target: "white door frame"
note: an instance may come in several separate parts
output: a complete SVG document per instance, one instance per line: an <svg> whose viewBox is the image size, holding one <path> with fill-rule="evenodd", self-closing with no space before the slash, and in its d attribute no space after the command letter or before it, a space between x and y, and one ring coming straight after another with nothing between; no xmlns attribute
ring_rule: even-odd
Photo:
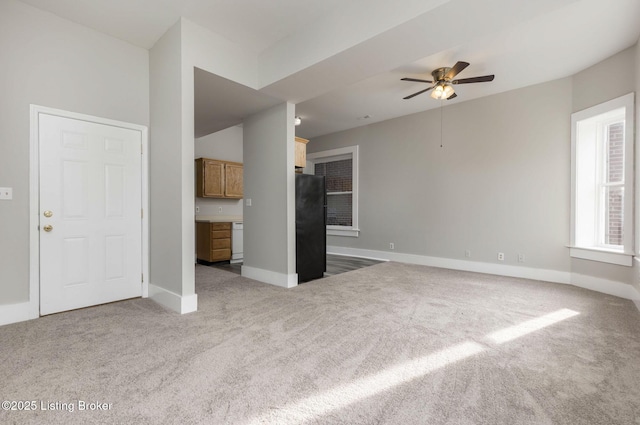
<svg viewBox="0 0 640 425"><path fill-rule="evenodd" d="M141 163L142 215L142 271L143 275L142 288L142 297L148 297L149 255L149 217L148 146L148 128L144 126L46 107L31 104L30 109L30 186L29 231L30 261L29 315L31 319L40 317L40 280L39 203L40 196L39 189L39 117L41 113L51 115L138 131L141 133L142 149Z"/></svg>

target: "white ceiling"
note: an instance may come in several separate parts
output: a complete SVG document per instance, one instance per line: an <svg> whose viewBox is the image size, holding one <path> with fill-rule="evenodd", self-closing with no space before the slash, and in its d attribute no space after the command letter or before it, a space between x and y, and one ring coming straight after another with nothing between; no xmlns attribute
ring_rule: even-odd
<svg viewBox="0 0 640 425"><path fill-rule="evenodd" d="M399 80L403 77L430 79L430 70L462 60L472 63L458 77L496 74L494 82L456 86L457 98L446 103L451 104L569 76L635 44L640 36L640 1L634 0L329 0L22 0L27 3L144 48L149 49L181 16L206 28L256 56L268 74L264 86L250 88L201 70L195 70L196 116L196 135L200 136L240 123L243 117L284 100L296 103L297 114L303 118L303 124L296 129L297 135L308 138L438 107L440 102L430 98L427 93L406 101L401 98L427 86Z"/></svg>

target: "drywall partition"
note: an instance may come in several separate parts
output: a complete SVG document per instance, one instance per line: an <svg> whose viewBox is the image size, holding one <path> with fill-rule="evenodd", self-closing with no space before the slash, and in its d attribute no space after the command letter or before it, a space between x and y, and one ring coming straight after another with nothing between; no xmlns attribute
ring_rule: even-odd
<svg viewBox="0 0 640 425"><path fill-rule="evenodd" d="M290 287L297 285L297 276L295 272L295 204L294 123L294 104L284 103L246 118L243 127L244 181L244 264L242 268L242 275L279 286Z"/></svg>
<svg viewBox="0 0 640 425"><path fill-rule="evenodd" d="M0 187L13 187L13 200L0 202L0 218L3 224L0 229L0 323L8 323L27 318L19 312L29 305L29 182L30 154L29 149L30 103L58 109L148 126L149 122L149 54L145 50L14 0L3 0L0 4L0 45L2 93L0 103ZM10 310L15 313L3 313Z"/></svg>
<svg viewBox="0 0 640 425"><path fill-rule="evenodd" d="M640 132L636 128L636 132L635 181L635 194L636 198L635 209L635 214L634 218L636 227L635 244L635 251L637 254L640 250ZM640 41L638 41L634 47L635 59L635 86L636 98L640 93ZM634 272L631 274L630 283L640 295L640 261L636 255L633 264ZM640 107L636 104L636 126L640 124ZM636 300L636 305L640 310L640 297Z"/></svg>
<svg viewBox="0 0 640 425"><path fill-rule="evenodd" d="M170 67L179 65L180 75L178 79L171 78L172 87L166 88L157 85L156 90L167 90L167 101L174 102L181 110L171 117L180 121L174 121L172 130L177 131L175 141L165 141L178 150L178 156L166 159L179 168L179 184L176 192L172 194L175 207L179 208L179 216L172 217L171 224L179 226L180 230L175 240L167 241L176 252L175 261L180 261L180 279L175 288L176 293L180 298L180 311L184 313L197 309L197 296L195 292L195 277L193 247L195 243L194 164L194 71L195 67L251 87L255 86L255 55L246 52L233 43L181 17L172 30L176 32L171 38L179 41L179 54L164 59L175 63L160 65ZM152 106L152 126L155 121ZM174 300L171 304L175 305L176 297L169 295ZM179 95L172 90L179 90Z"/></svg>
<svg viewBox="0 0 640 425"><path fill-rule="evenodd" d="M149 294L151 298L176 311L186 313L197 309L197 300L194 289L193 252L193 212L189 217L184 205L185 185L193 188L193 173L189 177L189 181L185 181L184 163L188 160L193 171L193 143L191 147L191 153L185 159L183 135L184 121L182 55L182 40L180 22L177 22L153 47L150 52L151 122L150 163L150 180L151 184L150 197L150 278ZM189 260L186 264L184 251L189 251ZM189 203L193 211L192 189ZM185 240L191 230L191 242ZM186 221L191 224L191 228L187 228Z"/></svg>
<svg viewBox="0 0 640 425"><path fill-rule="evenodd" d="M246 199L251 199L251 206L244 205L244 260L243 275L266 282L287 287L297 285L295 270L294 127L294 106L286 102L244 119L243 130L244 194ZM182 58L183 118L182 141L185 155L191 145L191 163L182 162L185 179L191 173L191 187L185 184L183 188L191 197L190 209L193 209L193 147L194 143L193 110L194 99L193 90L195 67L255 89L257 85L257 54L245 51L235 44L216 35L185 19L181 19L182 43ZM190 232L185 221L183 238L194 234L192 213ZM183 257L192 260L193 256L192 250L193 244L188 245L190 250L183 251Z"/></svg>
<svg viewBox="0 0 640 425"><path fill-rule="evenodd" d="M151 49L151 178L152 193L151 244L151 266L150 297L182 314L197 310L197 296L195 292L195 277L193 247L195 243L194 204L194 66L249 86L255 85L255 56L244 52L231 42L182 18ZM154 148L158 163L154 162Z"/></svg>
<svg viewBox="0 0 640 425"><path fill-rule="evenodd" d="M197 309L193 248L195 242L194 205L194 67L251 87L255 86L255 55L246 53L230 42L200 27L185 19L181 18L156 44L150 51L151 79L151 205L151 273L149 291L151 297L178 312L186 313ZM293 165L293 112L291 112L291 160ZM282 117L282 129L286 127L287 114ZM279 140L287 140L285 131ZM284 208L281 215L286 219Z"/></svg>
<svg viewBox="0 0 640 425"><path fill-rule="evenodd" d="M365 253L371 256L483 271L516 275L519 269L526 276L540 278L551 276L555 280L568 281L569 192L571 79L559 80L390 120L351 130L315 138L307 145L308 153L359 144L360 191L359 196L359 238L328 236L328 245L348 253ZM505 261L498 261L497 252L505 253ZM518 262L518 254L523 254L523 262Z"/></svg>
<svg viewBox="0 0 640 425"><path fill-rule="evenodd" d="M247 51L236 44L182 17L180 21L182 34L183 58L183 64L193 75L193 68L196 67L251 88L257 89L257 71L258 67L257 60L257 53Z"/></svg>

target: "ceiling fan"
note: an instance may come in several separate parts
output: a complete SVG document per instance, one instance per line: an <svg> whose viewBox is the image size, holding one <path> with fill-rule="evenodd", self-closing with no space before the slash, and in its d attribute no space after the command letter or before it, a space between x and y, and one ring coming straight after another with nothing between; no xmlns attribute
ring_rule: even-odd
<svg viewBox="0 0 640 425"><path fill-rule="evenodd" d="M449 100L457 97L452 85L494 81L494 75L488 75L454 80L453 78L470 64L466 62L458 61L452 68L446 67L439 68L432 71L433 81L411 78L402 78L403 81L419 82L433 84L433 86L405 97L402 99L409 99L433 89L431 97L435 99L445 99Z"/></svg>

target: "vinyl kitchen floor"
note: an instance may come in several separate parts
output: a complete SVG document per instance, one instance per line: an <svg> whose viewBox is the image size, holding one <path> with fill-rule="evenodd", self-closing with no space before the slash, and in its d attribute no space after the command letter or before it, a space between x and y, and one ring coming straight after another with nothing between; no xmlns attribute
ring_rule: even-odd
<svg viewBox="0 0 640 425"><path fill-rule="evenodd" d="M383 262L378 260L330 254L327 254L327 271L325 272L325 276L330 276L354 270ZM242 263L231 264L227 263L214 263L209 266L232 272L237 274L241 274L241 267Z"/></svg>

